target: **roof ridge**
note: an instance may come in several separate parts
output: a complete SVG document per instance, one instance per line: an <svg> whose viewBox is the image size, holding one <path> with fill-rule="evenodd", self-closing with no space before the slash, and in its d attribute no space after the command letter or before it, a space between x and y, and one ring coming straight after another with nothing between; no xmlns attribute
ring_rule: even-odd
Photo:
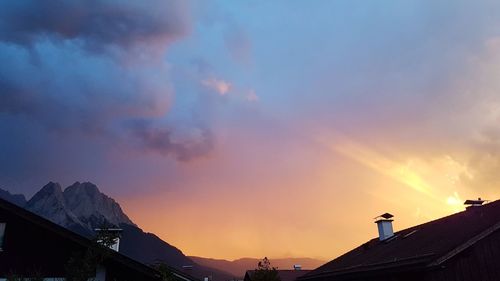
<svg viewBox="0 0 500 281"><path fill-rule="evenodd" d="M415 256L399 259L390 261L386 261L374 263L364 264L359 264L351 266L340 268L333 270L326 271L316 274L313 275L300 277L300 279L304 279L313 278L318 277L316 276L328 275L332 273L343 272L349 273L350 271L354 269L358 269L365 268L365 270L370 270L370 268L376 267L382 265L390 265L390 264L403 262L416 260L428 257L435 255L434 253L425 253L427 254L423 254Z"/></svg>
<svg viewBox="0 0 500 281"><path fill-rule="evenodd" d="M84 247L94 247L91 240L62 226L17 205L0 198L0 207L22 218L27 220L36 225L56 234L64 237ZM150 266L140 262L127 256L122 253L109 249L101 248L98 250L108 252L114 260L124 264L126 264L140 271L147 272L147 271L157 273L155 269Z"/></svg>
<svg viewBox="0 0 500 281"><path fill-rule="evenodd" d="M443 217L437 218L420 224L416 225L397 231L393 234L396 234L401 233L405 231L422 227L422 226L431 224L439 221L444 220L449 218L463 213L470 212L470 210L462 210L462 211L450 214ZM478 207L479 208L488 208L492 206L490 205L496 204L500 204L500 200L495 200L488 203ZM366 241L369 242L375 239L379 239L376 237Z"/></svg>
<svg viewBox="0 0 500 281"><path fill-rule="evenodd" d="M401 266L407 266L409 262L418 262L421 269L441 264L455 256L500 229L500 200L496 200L479 207L458 212L397 231L394 237L402 237L388 243L381 241L376 237L346 252L312 271L299 279L304 281L325 276L347 274L364 271L374 271L391 267L397 264ZM431 238L436 235L436 239Z"/></svg>
<svg viewBox="0 0 500 281"><path fill-rule="evenodd" d="M500 229L500 222L499 222L494 225L488 228L482 232L468 240L464 243L458 246L451 251L447 253L430 264L427 266L434 266L439 265L443 263L472 246L476 243L485 238L496 231Z"/></svg>

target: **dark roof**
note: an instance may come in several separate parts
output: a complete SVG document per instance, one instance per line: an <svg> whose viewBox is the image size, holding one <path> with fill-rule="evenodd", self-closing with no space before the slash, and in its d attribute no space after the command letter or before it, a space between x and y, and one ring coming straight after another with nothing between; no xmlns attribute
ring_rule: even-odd
<svg viewBox="0 0 500 281"><path fill-rule="evenodd" d="M424 268L439 265L451 258L500 228L500 200L485 205L471 208L465 211L397 232L394 236L384 241L380 241L377 237L316 269L301 278L303 280L354 273L374 271L393 268Z"/></svg>
<svg viewBox="0 0 500 281"><path fill-rule="evenodd" d="M91 247L95 247L95 245L91 240L65 228L25 209L0 198L0 209L3 209L21 218L47 230L64 239L71 241L76 244L87 248ZM107 255L112 261L127 267L141 273L154 279L158 279L159 280L157 271L149 266L139 262L111 249L100 249L108 252ZM176 269L169 267L173 274L177 275L183 279L198 280Z"/></svg>
<svg viewBox="0 0 500 281"><path fill-rule="evenodd" d="M280 277L281 281L294 281L298 278L310 272L312 270L278 270L278 274Z"/></svg>
<svg viewBox="0 0 500 281"><path fill-rule="evenodd" d="M294 281L298 278L310 272L312 270L304 270L300 269L302 270L277 270L278 274L279 278L280 276L281 281ZM245 275L245 280L251 280L253 274L255 270L248 270Z"/></svg>

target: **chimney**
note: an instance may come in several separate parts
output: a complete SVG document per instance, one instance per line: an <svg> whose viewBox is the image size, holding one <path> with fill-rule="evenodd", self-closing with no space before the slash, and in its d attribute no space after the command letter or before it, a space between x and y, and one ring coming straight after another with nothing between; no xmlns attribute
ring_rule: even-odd
<svg viewBox="0 0 500 281"><path fill-rule="evenodd" d="M104 246L108 246L111 249L119 253L119 249L121 233L123 230L119 228L96 228L95 231L97 234L97 242L101 244L107 244Z"/></svg>
<svg viewBox="0 0 500 281"><path fill-rule="evenodd" d="M382 215L375 218L375 223L377 224L379 235L379 240L382 241L386 240L392 237L394 234L392 225L393 219L392 219L394 216L388 213L386 213Z"/></svg>
<svg viewBox="0 0 500 281"><path fill-rule="evenodd" d="M299 271L301 270L301 265L300 264L296 264L293 266L294 270Z"/></svg>
<svg viewBox="0 0 500 281"><path fill-rule="evenodd" d="M468 206L466 208L466 210L469 210L477 207L481 207L486 201L487 200L481 200L483 199L479 198L476 200L466 200L464 203L464 205Z"/></svg>

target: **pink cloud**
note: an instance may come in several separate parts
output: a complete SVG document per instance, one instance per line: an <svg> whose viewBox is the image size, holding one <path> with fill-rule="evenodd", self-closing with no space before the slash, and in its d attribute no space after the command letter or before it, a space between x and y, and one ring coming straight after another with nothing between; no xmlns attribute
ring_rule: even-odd
<svg viewBox="0 0 500 281"><path fill-rule="evenodd" d="M232 87L232 84L228 82L221 79L212 78L208 78L208 79L203 80L202 79L201 84L207 88L218 93L218 94L223 96L224 95L228 94Z"/></svg>
<svg viewBox="0 0 500 281"><path fill-rule="evenodd" d="M258 102L260 99L258 95L257 95L253 89L252 89L248 91L245 98L246 98L247 101L252 102Z"/></svg>

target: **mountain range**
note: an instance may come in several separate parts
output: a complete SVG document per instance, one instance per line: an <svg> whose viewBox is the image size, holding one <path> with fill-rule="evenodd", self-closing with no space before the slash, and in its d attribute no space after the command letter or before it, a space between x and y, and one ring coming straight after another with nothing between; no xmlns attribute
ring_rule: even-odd
<svg viewBox="0 0 500 281"><path fill-rule="evenodd" d="M159 261L182 270L183 266L193 266L187 273L200 278L210 276L216 281L229 280L235 278L231 274L215 269L199 265L183 254L180 250L164 241L152 233L146 233L135 224L123 211L118 203L113 199L99 191L96 185L88 182L76 182L63 190L59 183L49 182L38 191L30 200L26 200L24 195L10 193L0 188L0 197L39 215L72 231L89 238L94 237L94 228L109 227L114 226L123 229L119 252L145 264L152 264Z"/></svg>
<svg viewBox="0 0 500 281"><path fill-rule="evenodd" d="M212 276L212 280L217 281L230 280L242 277L247 269L254 269L257 264L258 259L242 259L234 261L229 261L186 256L177 248L164 241L154 234L145 232L134 223L125 213L114 199L101 192L95 184L88 182L76 182L63 190L59 183L49 182L38 191L31 199L27 200L25 196L20 194L13 194L0 188L0 197L39 215L81 235L92 238L95 234L93 229L113 226L123 229L119 252L145 264L152 264L159 261L182 270L186 266L190 267L188 274L201 278L207 276ZM304 268L314 268L324 262L310 259L284 259L280 260L272 260L273 266L277 266L281 269L290 268L295 264L301 263Z"/></svg>
<svg viewBox="0 0 500 281"><path fill-rule="evenodd" d="M255 269L260 259L252 258L242 258L231 261L222 259L202 258L204 257L189 256L194 262L200 265L215 268L223 269L227 272L239 278L243 278L247 270ZM294 265L300 265L302 269L314 269L324 264L326 262L321 260L309 258L279 258L281 259L270 258L271 266L276 268L280 270L290 270L294 269Z"/></svg>

